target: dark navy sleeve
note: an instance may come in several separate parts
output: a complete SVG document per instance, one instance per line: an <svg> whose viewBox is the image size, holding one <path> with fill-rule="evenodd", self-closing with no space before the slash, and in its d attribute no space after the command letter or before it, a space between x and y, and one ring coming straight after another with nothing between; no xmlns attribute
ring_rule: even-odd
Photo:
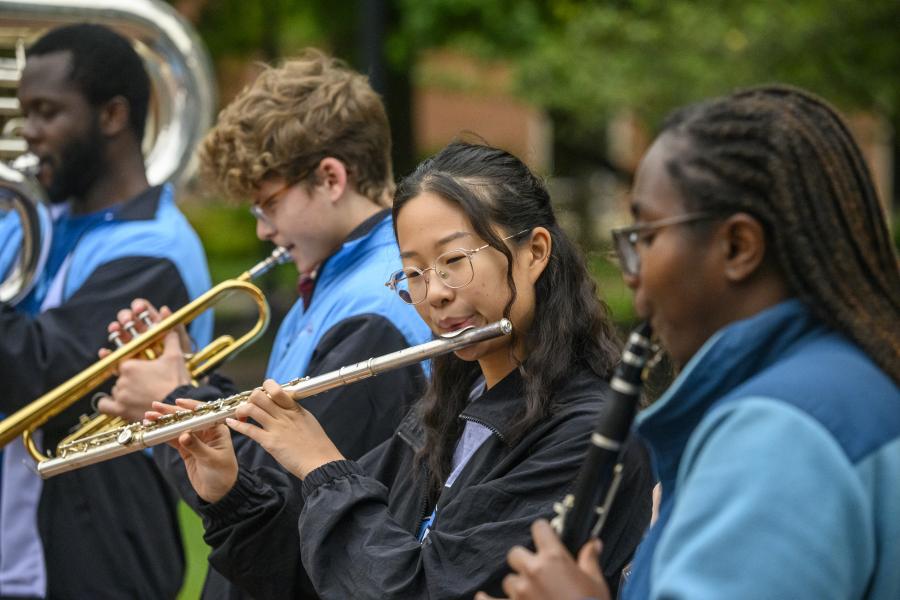
<svg viewBox="0 0 900 600"><path fill-rule="evenodd" d="M203 502L196 493L188 479L183 460L175 449L165 444L161 444L152 448L152 453L155 464L168 482L188 505L196 511ZM213 401L238 393L231 380L217 373L212 373L204 383L196 387L190 384L179 386L169 393L164 402L168 404L175 404L175 398L185 398L208 402ZM249 439L232 432L236 447L239 454L241 445L250 443Z"/></svg>
<svg viewBox="0 0 900 600"><path fill-rule="evenodd" d="M77 292L63 304L34 317L22 314L9 305L0 305L0 380L6 390L0 396L0 411L8 414L26 405L95 362L98 349L107 345L107 324L115 319L117 311L128 306L135 297L145 297L157 306L167 305L174 310L186 303L188 297L185 285L175 265L169 260L144 257L129 257L107 263L95 270ZM43 428L50 441L56 438L77 420L77 415L88 411L87 398Z"/></svg>

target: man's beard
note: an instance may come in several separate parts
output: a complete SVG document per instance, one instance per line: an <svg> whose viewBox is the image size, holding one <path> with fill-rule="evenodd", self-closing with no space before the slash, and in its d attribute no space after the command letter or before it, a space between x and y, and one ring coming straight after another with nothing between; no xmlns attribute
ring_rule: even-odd
<svg viewBox="0 0 900 600"><path fill-rule="evenodd" d="M106 142L95 118L91 126L84 136L72 140L60 152L58 164L53 165L52 178L46 191L49 201L55 204L65 202L72 198L82 198L102 173L106 170L105 151Z"/></svg>

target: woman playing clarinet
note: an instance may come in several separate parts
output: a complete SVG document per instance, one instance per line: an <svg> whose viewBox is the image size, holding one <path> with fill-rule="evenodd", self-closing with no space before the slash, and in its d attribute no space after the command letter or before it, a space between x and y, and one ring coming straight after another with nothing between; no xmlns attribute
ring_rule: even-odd
<svg viewBox="0 0 900 600"><path fill-rule="evenodd" d="M862 154L841 117L824 101L798 89L764 86L688 107L671 115L637 171L631 206L635 225L613 232L626 281L634 291L637 312L649 321L681 373L664 396L637 418L636 432L650 446L663 488L659 517L640 546L622 596L629 599L900 599L900 361L900 278L896 251ZM515 573L504 581L504 592L515 599L610 598L597 568L596 541L583 547L577 566L544 523L534 525L536 553L517 547L508 556Z"/></svg>

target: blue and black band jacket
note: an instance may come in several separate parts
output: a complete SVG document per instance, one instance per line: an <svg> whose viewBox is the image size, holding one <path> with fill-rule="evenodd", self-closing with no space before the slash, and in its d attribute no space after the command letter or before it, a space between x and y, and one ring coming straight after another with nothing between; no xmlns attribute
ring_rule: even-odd
<svg viewBox="0 0 900 600"><path fill-rule="evenodd" d="M205 256L198 237L175 205L171 185L153 187L129 200L106 209L102 219L81 236L70 253L55 306L31 315L12 305L0 305L0 412L10 414L97 361L97 350L107 345L107 324L136 297L146 298L156 305L178 308L210 287ZM44 587L47 598L173 598L182 584L183 558L174 494L146 455L139 453L55 477L33 488L40 499L36 517L44 556L36 556L46 581L16 581L0 590L0 595L43 595L33 586ZM42 428L43 446L52 449L76 422L78 415L92 412L88 396ZM198 344L205 344L211 336L212 317L208 313L193 323L190 331ZM7 250L17 231L0 229L0 239ZM10 495L23 490L3 489L5 500L12 502ZM0 264L0 272L9 266Z"/></svg>

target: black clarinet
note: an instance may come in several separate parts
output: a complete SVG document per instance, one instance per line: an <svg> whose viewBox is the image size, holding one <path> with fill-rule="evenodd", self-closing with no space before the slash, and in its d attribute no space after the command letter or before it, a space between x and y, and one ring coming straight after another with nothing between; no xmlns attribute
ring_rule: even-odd
<svg viewBox="0 0 900 600"><path fill-rule="evenodd" d="M598 535L602 528L620 482L622 470L622 448L629 434L639 401L646 367L653 353L650 339L651 329L649 323L644 323L631 333L619 364L616 368L610 384L612 395L606 403L597 427L591 436L591 444L576 479L574 491L554 507L558 515L552 522L564 545L574 556L589 538Z"/></svg>

